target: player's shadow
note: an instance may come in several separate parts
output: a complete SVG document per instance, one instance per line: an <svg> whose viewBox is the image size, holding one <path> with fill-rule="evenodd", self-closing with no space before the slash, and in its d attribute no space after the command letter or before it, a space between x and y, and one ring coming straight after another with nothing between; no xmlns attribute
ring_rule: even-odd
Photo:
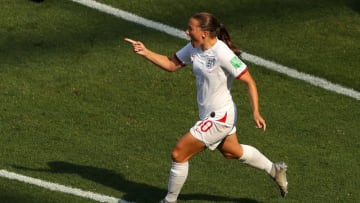
<svg viewBox="0 0 360 203"><path fill-rule="evenodd" d="M35 171L51 173L76 174L80 176L85 179L96 182L103 185L125 193L125 195L120 198L129 201L139 203L146 203L159 202L160 199L163 198L166 193L166 189L156 187L143 183L136 182L128 180L121 174L114 171L102 168L81 165L67 162L59 161L53 161L48 163L49 168L37 168L39 169L25 167L23 166L13 165L12 167L20 170ZM258 203L258 201L246 198L234 198L222 196L213 195L209 194L183 194L179 196L179 200L197 200L203 202L235 202L254 203Z"/></svg>

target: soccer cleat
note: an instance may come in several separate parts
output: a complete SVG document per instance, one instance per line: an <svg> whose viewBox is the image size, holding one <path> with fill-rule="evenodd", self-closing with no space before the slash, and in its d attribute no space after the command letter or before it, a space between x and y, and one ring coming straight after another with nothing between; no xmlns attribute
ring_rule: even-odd
<svg viewBox="0 0 360 203"><path fill-rule="evenodd" d="M275 178L273 178L274 180L277 184L280 190L281 196L284 197L285 197L288 192L288 184L286 174L287 169L287 165L283 162L276 162L278 163L274 163L275 173Z"/></svg>
<svg viewBox="0 0 360 203"><path fill-rule="evenodd" d="M158 203L178 203L178 201L173 202L169 202L165 199L163 199Z"/></svg>

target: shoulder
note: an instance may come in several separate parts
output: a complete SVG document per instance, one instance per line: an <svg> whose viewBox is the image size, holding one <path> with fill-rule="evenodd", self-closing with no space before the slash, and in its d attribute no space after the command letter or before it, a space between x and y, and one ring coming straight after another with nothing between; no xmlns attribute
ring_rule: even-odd
<svg viewBox="0 0 360 203"><path fill-rule="evenodd" d="M183 47L181 49L177 51L177 54L182 55L186 55L191 53L194 52L195 49L192 45L190 41L189 43L188 43Z"/></svg>
<svg viewBox="0 0 360 203"><path fill-rule="evenodd" d="M191 42L189 42L182 48L185 49L189 50L193 50L196 49L192 46Z"/></svg>
<svg viewBox="0 0 360 203"><path fill-rule="evenodd" d="M219 49L223 49L230 50L230 48L225 44L226 43L221 40L219 38L216 44L216 48Z"/></svg>
<svg viewBox="0 0 360 203"><path fill-rule="evenodd" d="M195 48L192 46L191 42L189 42L182 48L175 53L174 56L176 60L177 61L184 66L185 64L189 64L193 61L191 61L191 56L193 53Z"/></svg>
<svg viewBox="0 0 360 203"><path fill-rule="evenodd" d="M215 47L214 51L215 50L219 56L226 56L230 55L231 56L236 55L233 52L223 41L219 40L218 41L215 46Z"/></svg>
<svg viewBox="0 0 360 203"><path fill-rule="evenodd" d="M220 40L219 39L217 43L216 43L214 51L216 52L217 57L221 60L228 60L234 57L235 56L237 56L234 53L223 41Z"/></svg>

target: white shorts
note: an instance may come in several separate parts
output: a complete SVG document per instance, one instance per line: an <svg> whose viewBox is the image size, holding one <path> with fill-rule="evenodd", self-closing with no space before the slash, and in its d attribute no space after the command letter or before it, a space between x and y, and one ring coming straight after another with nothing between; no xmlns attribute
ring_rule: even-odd
<svg viewBox="0 0 360 203"><path fill-rule="evenodd" d="M211 150L215 150L225 137L232 134L236 132L235 121L236 123L236 108L234 107L229 109L225 112L217 112L219 113L214 112L210 113L210 115L203 120L197 121L195 125L190 129L190 133L197 139L201 141Z"/></svg>

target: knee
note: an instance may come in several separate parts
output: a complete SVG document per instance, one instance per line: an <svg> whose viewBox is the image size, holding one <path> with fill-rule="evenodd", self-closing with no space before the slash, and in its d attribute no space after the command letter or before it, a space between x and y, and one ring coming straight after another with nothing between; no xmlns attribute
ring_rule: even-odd
<svg viewBox="0 0 360 203"><path fill-rule="evenodd" d="M222 153L223 157L227 159L233 159L234 158L233 154L229 153Z"/></svg>
<svg viewBox="0 0 360 203"><path fill-rule="evenodd" d="M227 159L239 159L242 155L241 154L237 154L229 153L224 152L223 154L222 152L223 157Z"/></svg>
<svg viewBox="0 0 360 203"><path fill-rule="evenodd" d="M176 148L174 149L173 150L171 154L171 157L172 161L177 162L175 163L179 163L184 162L184 161L179 150Z"/></svg>
<svg viewBox="0 0 360 203"><path fill-rule="evenodd" d="M240 159L243 155L243 149L241 145L237 145L239 146L233 148L230 150L220 150L222 154L225 157L223 158L230 159Z"/></svg>

